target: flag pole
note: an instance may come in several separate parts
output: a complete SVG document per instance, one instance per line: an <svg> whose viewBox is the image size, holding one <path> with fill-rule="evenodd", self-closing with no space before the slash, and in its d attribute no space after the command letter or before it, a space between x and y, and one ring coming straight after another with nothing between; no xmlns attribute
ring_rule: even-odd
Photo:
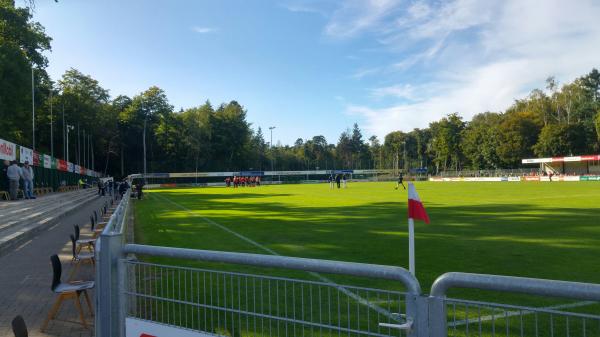
<svg viewBox="0 0 600 337"><path fill-rule="evenodd" d="M415 254L414 233L414 219L409 217L408 221L409 233L409 270L412 275L415 276Z"/></svg>

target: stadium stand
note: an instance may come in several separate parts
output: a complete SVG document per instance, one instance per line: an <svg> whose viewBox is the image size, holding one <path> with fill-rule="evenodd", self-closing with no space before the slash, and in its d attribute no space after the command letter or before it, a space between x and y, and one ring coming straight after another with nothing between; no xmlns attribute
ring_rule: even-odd
<svg viewBox="0 0 600 337"><path fill-rule="evenodd" d="M11 202L0 203L0 256L6 250L33 237L36 233L55 224L61 218L85 204L98 198L96 191L91 189L85 189L69 192L52 194L33 200L22 200Z"/></svg>

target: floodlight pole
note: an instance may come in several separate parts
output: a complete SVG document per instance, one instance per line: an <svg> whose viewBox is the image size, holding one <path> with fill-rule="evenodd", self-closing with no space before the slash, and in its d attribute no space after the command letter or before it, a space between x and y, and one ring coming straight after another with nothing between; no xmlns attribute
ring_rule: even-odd
<svg viewBox="0 0 600 337"><path fill-rule="evenodd" d="M34 152L35 150L35 100L34 79L34 69L32 66L31 70L31 74L32 94L32 148Z"/></svg>
<svg viewBox="0 0 600 337"><path fill-rule="evenodd" d="M80 135L80 123L78 123L77 126L77 155L76 160L78 164L80 164L81 152Z"/></svg>
<svg viewBox="0 0 600 337"><path fill-rule="evenodd" d="M53 88L51 85L50 92L50 119L51 137L51 156L54 157L53 146L53 96L52 98L53 92Z"/></svg>
<svg viewBox="0 0 600 337"><path fill-rule="evenodd" d="M407 159L406 154L406 141L403 141L404 148L403 159L403 170L406 174L407 170L406 172L407 167L406 162Z"/></svg>
<svg viewBox="0 0 600 337"><path fill-rule="evenodd" d="M147 169L146 154L146 132L147 118L147 114L144 113L144 118L143 139L143 159L144 179L144 185L146 182ZM143 97L142 95L141 105L142 113L144 108L143 103Z"/></svg>
<svg viewBox="0 0 600 337"><path fill-rule="evenodd" d="M67 125L66 144L67 149L66 152L66 160L68 163L69 159L69 131L75 128L74 127L73 125Z"/></svg>
<svg viewBox="0 0 600 337"><path fill-rule="evenodd" d="M273 140L272 142L273 129L277 128L275 126L271 126L270 128L269 126L270 134L270 140L271 158L271 171L274 171L274 160L272 150L273 145L272 147Z"/></svg>
<svg viewBox="0 0 600 337"><path fill-rule="evenodd" d="M63 157L67 156L66 155L66 140L65 136L66 126L65 121L64 104L64 100L62 103L62 121L63 121L62 125L63 141L62 146L63 144Z"/></svg>

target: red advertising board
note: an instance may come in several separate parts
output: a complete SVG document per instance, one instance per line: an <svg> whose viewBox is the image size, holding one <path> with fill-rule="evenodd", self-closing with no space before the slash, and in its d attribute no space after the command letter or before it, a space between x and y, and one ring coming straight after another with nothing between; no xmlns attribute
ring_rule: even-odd
<svg viewBox="0 0 600 337"><path fill-rule="evenodd" d="M586 156L581 156L581 160L584 161L595 161L600 160L600 155L584 155Z"/></svg>
<svg viewBox="0 0 600 337"><path fill-rule="evenodd" d="M61 171L67 171L67 162L65 160L59 159L57 161L57 169Z"/></svg>
<svg viewBox="0 0 600 337"><path fill-rule="evenodd" d="M33 152L33 165L36 166L40 166L40 154L38 152L34 151Z"/></svg>

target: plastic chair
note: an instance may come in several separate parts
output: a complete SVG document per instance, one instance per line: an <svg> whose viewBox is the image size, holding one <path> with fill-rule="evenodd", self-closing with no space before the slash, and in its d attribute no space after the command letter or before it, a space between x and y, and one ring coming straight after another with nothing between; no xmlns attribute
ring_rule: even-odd
<svg viewBox="0 0 600 337"><path fill-rule="evenodd" d="M74 235L71 234L70 237L72 244L72 254L73 256L71 262L75 264L69 276L70 281L76 273L82 263L88 262L95 266L95 258L94 253L85 253L77 252L77 244Z"/></svg>
<svg viewBox="0 0 600 337"><path fill-rule="evenodd" d="M51 289L54 293L58 294L58 297L51 309L46 319L42 325L41 329L42 333L46 328L50 320L54 319L60 308L63 301L69 299L73 299L76 308L79 313L79 317L84 328L88 328L80 301L81 294L83 294L88 306L91 316L93 316L93 311L90 299L87 290L94 288L95 284L94 281L82 281L67 283L61 282L62 266L58 256L55 254L50 257L53 270L53 277Z"/></svg>
<svg viewBox="0 0 600 337"><path fill-rule="evenodd" d="M74 225L75 237L76 242L77 246L77 253L79 253L83 247L87 247L90 252L93 252L95 242L95 238L84 239L80 239L80 228L78 225Z"/></svg>

